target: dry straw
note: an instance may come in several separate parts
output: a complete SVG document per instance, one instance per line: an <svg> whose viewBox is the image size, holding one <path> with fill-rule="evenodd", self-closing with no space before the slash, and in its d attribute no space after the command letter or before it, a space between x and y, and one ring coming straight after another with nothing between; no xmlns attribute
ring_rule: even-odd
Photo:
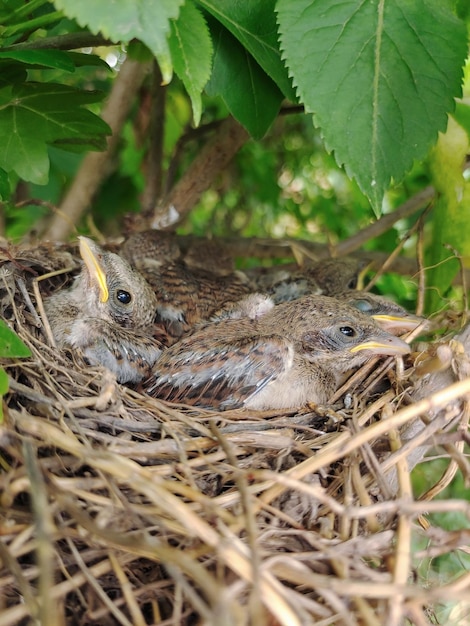
<svg viewBox="0 0 470 626"><path fill-rule="evenodd" d="M393 361L383 368L365 367L331 408L307 407L297 413L211 412L155 401L119 384L101 368L87 366L78 355L59 354L53 347L43 321L39 296L65 283L66 275L58 274L38 283L36 276L77 265L68 249L49 246L5 255L2 270L1 301L3 316L32 351L31 359L3 362L11 381L4 405L5 420L0 429L1 464L0 487L0 626L39 623L49 625L163 625L204 624L213 626L272 625L292 626L323 625L368 626L435 623L435 613L444 604L450 609L446 623L469 624L469 573L448 581L431 572L434 557L467 551L470 537L470 502L435 497L457 470L469 481L470 473L460 434L467 431L470 380L466 375L466 352L453 352L447 384L416 391L412 358L398 374ZM428 450L448 458L447 474L425 501L412 492L409 470ZM453 512L466 515L467 527L449 532L430 525L428 513ZM421 573L427 563L429 575L424 580Z"/></svg>

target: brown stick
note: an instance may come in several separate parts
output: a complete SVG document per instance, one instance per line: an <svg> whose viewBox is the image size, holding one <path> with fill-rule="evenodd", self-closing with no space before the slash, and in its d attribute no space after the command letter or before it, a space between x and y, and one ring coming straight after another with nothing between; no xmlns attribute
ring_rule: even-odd
<svg viewBox="0 0 470 626"><path fill-rule="evenodd" d="M423 207L433 199L435 194L435 190L431 185L424 189L413 196L394 211L383 216L378 220L347 239L340 242L336 248L336 252L338 256L348 255L355 250L359 249L364 243L388 231L398 220L409 216L413 214Z"/></svg>
<svg viewBox="0 0 470 626"><path fill-rule="evenodd" d="M102 181L108 173L110 160L116 149L121 130L137 91L144 78L149 66L127 58L114 82L110 95L102 113L102 118L111 126L112 134L108 139L108 146L105 152L92 152L86 155L61 205L57 214L53 217L47 230L42 238L56 241L66 239L72 231L79 219L88 208Z"/></svg>
<svg viewBox="0 0 470 626"><path fill-rule="evenodd" d="M200 141L210 133L212 133L219 127L223 120L216 120L195 128L190 128L185 130L178 140L175 146L166 175L165 186L165 194L168 196L174 184L176 173L180 165L184 151L189 142L198 140Z"/></svg>
<svg viewBox="0 0 470 626"><path fill-rule="evenodd" d="M144 212L151 211L160 197L162 190L163 162L163 146L165 122L165 112L166 86L162 85L162 77L160 69L156 61L153 62L153 75L151 93L151 106L149 130L150 140L149 148L146 163L146 184L142 196L142 207Z"/></svg>
<svg viewBox="0 0 470 626"><path fill-rule="evenodd" d="M241 147L249 138L247 131L230 116L221 123L214 137L206 144L192 163L184 175L159 205L155 208L152 220L151 227L155 229L165 229L182 221L196 203L204 191L210 187L216 175L223 171L226 166Z"/></svg>
<svg viewBox="0 0 470 626"><path fill-rule="evenodd" d="M233 237L216 237L217 242L234 258L243 259L251 258L262 259L285 259L287 269L296 269L297 265L293 251L300 246L310 253L312 259L319 259L331 257L331 250L328 244L296 239L284 239L280 240L272 239ZM418 265L416 259L402 256L397 256L388 266L386 270L413 277L418 273ZM356 250L350 256L366 259L371 262L371 269L379 269L390 257L389 253L377 251L370 251ZM177 235L178 244L184 253L194 242L202 238L192 235ZM462 284L462 274L458 273L453 283L457 285ZM466 269L464 273L465 282L470 283L470 270Z"/></svg>

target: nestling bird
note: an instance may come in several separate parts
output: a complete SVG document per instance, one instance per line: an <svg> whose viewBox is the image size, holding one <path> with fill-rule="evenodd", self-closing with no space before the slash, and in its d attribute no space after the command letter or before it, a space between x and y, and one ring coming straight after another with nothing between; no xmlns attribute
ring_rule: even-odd
<svg viewBox="0 0 470 626"><path fill-rule="evenodd" d="M292 271L284 269L274 268L257 276L250 275L253 284L257 291L269 294L276 304L297 299L305 295L327 295L331 296L349 290L355 290L360 283L361 277L368 267L368 261L351 257L325 259Z"/></svg>
<svg viewBox="0 0 470 626"><path fill-rule="evenodd" d="M403 307L383 296L363 291L349 290L331 297L333 306L335 300L343 302L373 318L380 327L396 335L415 330L420 325L423 331L429 327L429 322L424 318L410 313ZM226 318L239 319L244 317L255 318L265 313L275 306L272 298L266 294L254 293L244 297L238 301L222 308L211 317L211 321L219 321Z"/></svg>
<svg viewBox="0 0 470 626"><path fill-rule="evenodd" d="M211 316L210 321L217 322L226 319L239 319L246 318L255 319L263 315L272 309L275 305L273 299L268 295L255 292L247 295L235 302L229 303L217 311Z"/></svg>
<svg viewBox="0 0 470 626"><path fill-rule="evenodd" d="M405 332L412 331L421 326L423 331L428 329L430 325L429 321L422 317L410 313L403 307L388 298L372 293L364 291L346 291L333 296L337 299L372 317L382 328L397 335Z"/></svg>
<svg viewBox="0 0 470 626"><path fill-rule="evenodd" d="M163 266L177 260L182 261L190 269L202 269L218 275L230 274L234 272L234 259L223 245L218 240L205 238L195 238L188 241L181 241L172 232L153 230L152 229L134 233L122 245L120 252L132 266L138 267L140 263L151 260L153 266Z"/></svg>
<svg viewBox="0 0 470 626"><path fill-rule="evenodd" d="M259 316L255 305L255 316L228 318L204 325L163 352L153 369L152 375L143 384L143 388L148 394L162 399L224 410L232 408L245 407L253 409L277 409L297 407L309 402L324 403L343 381L345 373L360 365L373 355L403 355L410 351L408 344L380 328L370 317L346 304L325 296L306 296L293 302L279 304Z"/></svg>
<svg viewBox="0 0 470 626"><path fill-rule="evenodd" d="M181 258L181 250L173 233L169 233L165 231L151 230L146 230L133 234L124 242L119 251L120 255L126 259L132 267L137 267L143 261L148 260L152 260L154 267L162 266Z"/></svg>
<svg viewBox="0 0 470 626"><path fill-rule="evenodd" d="M184 261L188 267L208 270L219 275L227 275L235 272L235 261L230 252L221 242L216 239L201 239L195 238L184 251Z"/></svg>
<svg viewBox="0 0 470 626"><path fill-rule="evenodd" d="M347 256L342 257L323 259L318 261L311 265L299 270L299 274L303 273L314 278L316 282L322 290L323 294L332 296L347 290L361 289L364 276L371 264L370 260Z"/></svg>
<svg viewBox="0 0 470 626"><path fill-rule="evenodd" d="M124 254L150 284L156 298L158 318L165 327L168 334L176 340L199 323L207 320L222 306L235 302L253 290L246 276L241 272L225 272L217 273L197 267L190 267L177 254L170 240L153 231L147 231L133 236L122 248Z"/></svg>
<svg viewBox="0 0 470 626"><path fill-rule="evenodd" d="M152 336L157 303L154 292L140 274L131 268L127 262L118 255L103 250L98 244L85 237L79 237L79 248L83 263L82 270L72 287L54 294L44 300L45 310L58 347L80 349L87 360L92 364L101 364L113 371L120 382L137 382L150 373L150 369L161 354L161 343Z"/></svg>

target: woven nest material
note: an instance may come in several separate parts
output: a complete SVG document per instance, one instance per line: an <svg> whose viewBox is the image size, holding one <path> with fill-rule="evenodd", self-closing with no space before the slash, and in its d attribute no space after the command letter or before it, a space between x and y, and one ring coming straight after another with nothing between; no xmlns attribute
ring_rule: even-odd
<svg viewBox="0 0 470 626"><path fill-rule="evenodd" d="M159 402L119 384L103 368L87 366L77 354L62 354L51 346L42 322L40 296L67 283L68 273L37 281L42 274L78 265L74 249L46 246L3 256L1 302L4 318L33 352L31 359L3 361L10 378L10 389L4 400L5 422L0 426L1 472L0 480L0 626L36 623L78 625L208 624L216 626L261 625L392 625L436 623L433 611L442 603L452 602L454 624L468 624L469 573L451 581L420 579L417 565L441 554L468 548L470 531L450 532L428 526L425 514L436 511L460 511L470 517L470 503L463 501L417 499L412 493L409 470L432 442L443 438L450 471L457 467L469 478L468 464L457 436L445 435L467 429L468 410L464 399L470 392L466 354L452 352L449 381L417 396L412 358L398 371L395 360L367 364L329 408L307 407L297 413L235 411L218 413ZM419 549L412 536L425 538Z"/></svg>

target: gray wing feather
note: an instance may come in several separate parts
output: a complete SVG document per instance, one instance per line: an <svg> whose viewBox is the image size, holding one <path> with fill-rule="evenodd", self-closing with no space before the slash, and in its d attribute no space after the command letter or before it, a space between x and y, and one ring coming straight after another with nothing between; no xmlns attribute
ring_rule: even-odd
<svg viewBox="0 0 470 626"><path fill-rule="evenodd" d="M163 353L153 370L153 376L144 383L145 391L153 396L173 402L183 402L187 404L223 409L240 407L250 398L285 371L290 358L291 349L289 343L279 335L263 336L256 335L228 342L221 339L209 341L199 338L195 341L189 340L173 347Z"/></svg>

